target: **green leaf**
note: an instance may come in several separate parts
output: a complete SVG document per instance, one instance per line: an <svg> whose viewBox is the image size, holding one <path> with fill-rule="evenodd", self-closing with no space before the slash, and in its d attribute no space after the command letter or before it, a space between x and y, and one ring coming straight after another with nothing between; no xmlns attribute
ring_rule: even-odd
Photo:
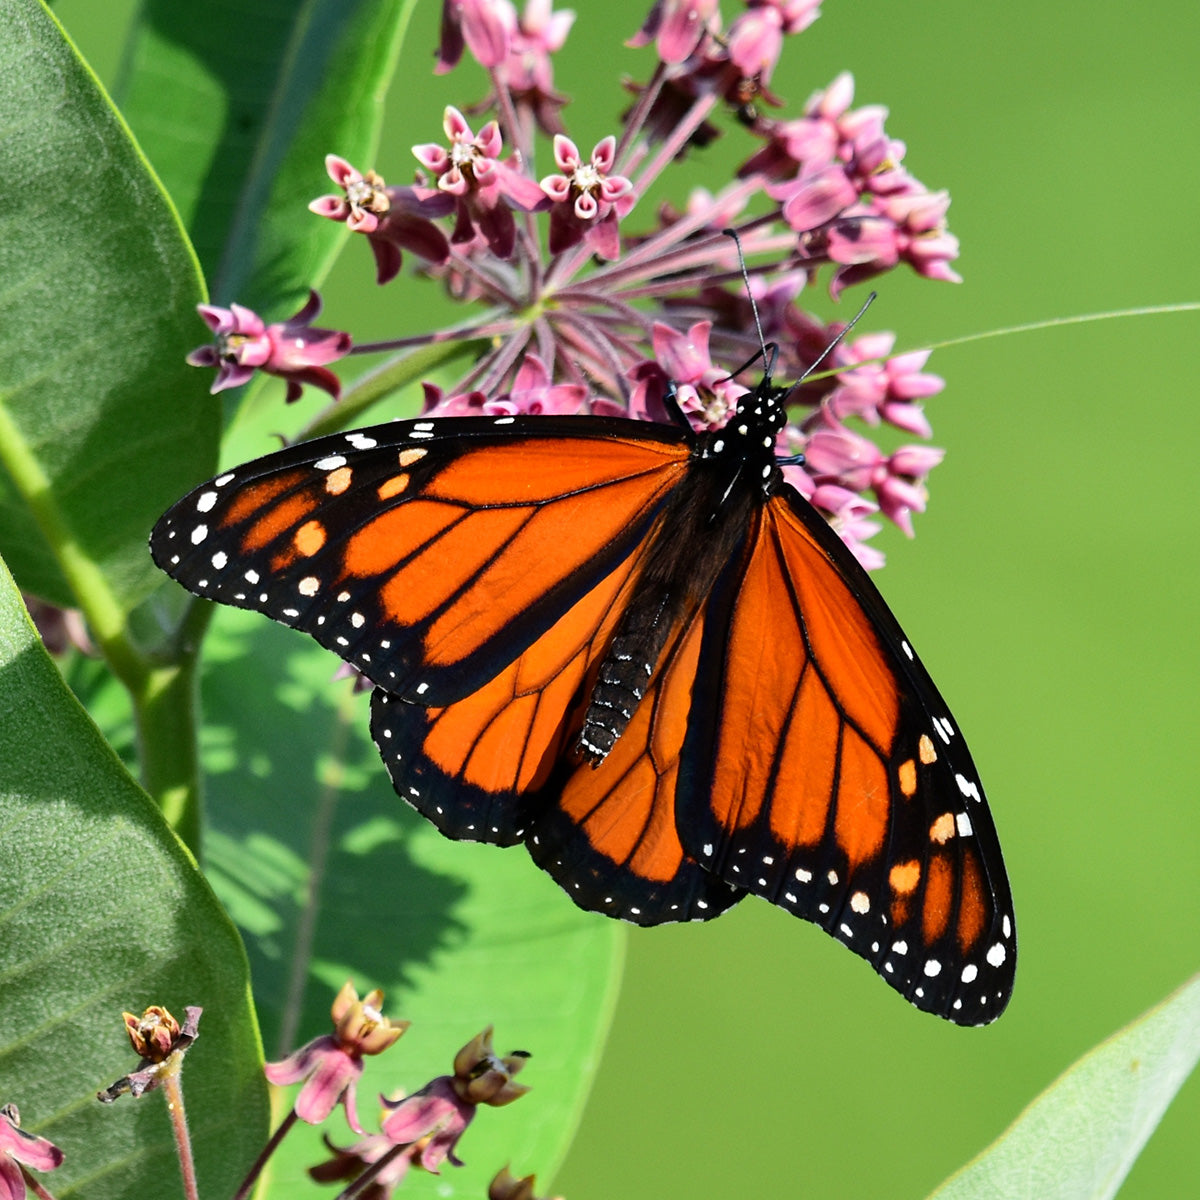
<svg viewBox="0 0 1200 1200"><path fill-rule="evenodd" d="M79 60L55 21L36 0L0 0L0 178L7 181L0 217L0 547L22 587L60 604L78 604L80 594L102 609L100 636L113 633L123 614L161 582L144 542L153 520L186 486L215 468L220 412L204 392L209 380L182 360L204 333L193 308L203 297L202 280L175 214L90 70Z"/></svg>
<svg viewBox="0 0 1200 1200"><path fill-rule="evenodd" d="M1200 976L1196 977L1157 1007L1091 1051L1038 1097L997 1142L932 1195L940 1200L1106 1200L1116 1192L1174 1096L1200 1058Z"/></svg>
<svg viewBox="0 0 1200 1200"><path fill-rule="evenodd" d="M296 634L244 610L221 609L207 638L205 686L208 829L205 853L209 877L246 939L268 1057L275 1058L330 1029L329 1004L347 978L361 991L382 986L387 1014L414 1022L407 1034L386 1055L370 1060L359 1093L360 1116L367 1128L378 1128L377 1093L415 1089L450 1070L454 1053L488 1024L495 1024L496 1051L527 1050L533 1056L519 1079L533 1090L508 1108L481 1110L458 1147L467 1168L445 1167L439 1178L415 1173L403 1185L412 1196L484 1196L489 1179L505 1162L547 1180L567 1148L599 1058L616 991L625 933L619 923L579 911L523 851L448 841L396 797L368 734L367 694L353 695L350 680L332 680L338 659ZM325 1157L315 1129L290 1134L273 1163L271 1196L325 1195L303 1176L304 1167ZM355 1140L337 1115L328 1133L340 1145Z"/></svg>
<svg viewBox="0 0 1200 1200"><path fill-rule="evenodd" d="M0 562L0 975L4 1018L0 1025L0 1099L19 1105L24 1128L55 1141L67 1157L48 1183L57 1196L81 1194L92 1200L128 1200L149 1195L164 1200L183 1194L167 1114L159 1093L102 1106L94 1095L136 1067L120 1014L162 1003L182 1021L186 1004L204 1006L199 1038L187 1054L182 1078L200 1185L204 1196L230 1196L267 1137L266 1092L244 954L238 936L192 860L130 777L65 686L36 637L8 572Z"/></svg>
<svg viewBox="0 0 1200 1200"><path fill-rule="evenodd" d="M346 235L343 226L306 212L307 201L333 188L323 166L325 154L334 152L366 169L377 146L384 97L415 0L265 0L249 5L232 0L147 0L131 34L123 82L116 90L126 116L178 205L208 276L213 297L223 304L235 299L274 318L289 315L323 279Z"/></svg>

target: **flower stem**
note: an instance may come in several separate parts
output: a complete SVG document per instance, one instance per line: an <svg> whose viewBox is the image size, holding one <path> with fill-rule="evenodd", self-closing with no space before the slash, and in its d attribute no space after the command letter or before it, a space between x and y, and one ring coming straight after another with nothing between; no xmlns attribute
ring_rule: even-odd
<svg viewBox="0 0 1200 1200"><path fill-rule="evenodd" d="M54 1196L36 1180L26 1168L22 1165L18 1164L23 1179L33 1196L38 1200L55 1200Z"/></svg>
<svg viewBox="0 0 1200 1200"><path fill-rule="evenodd" d="M355 1197L361 1195L366 1188L392 1161L411 1148L407 1143L396 1146L371 1165L334 1199L337 1200L351 1200Z"/></svg>
<svg viewBox="0 0 1200 1200"><path fill-rule="evenodd" d="M296 1122L297 1118L294 1109L289 1110L250 1169L232 1200L247 1200L266 1163Z"/></svg>
<svg viewBox="0 0 1200 1200"><path fill-rule="evenodd" d="M185 1111L181 1081L181 1071L183 1060L183 1052L177 1050L172 1053L169 1060L170 1068L162 1073L162 1087L165 1095L180 1164L185 1200L199 1200L199 1195Z"/></svg>

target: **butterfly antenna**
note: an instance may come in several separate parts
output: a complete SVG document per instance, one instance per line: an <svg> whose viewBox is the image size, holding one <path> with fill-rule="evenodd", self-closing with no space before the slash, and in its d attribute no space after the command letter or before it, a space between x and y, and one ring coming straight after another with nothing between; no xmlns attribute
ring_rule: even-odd
<svg viewBox="0 0 1200 1200"><path fill-rule="evenodd" d="M834 337L809 367L805 369L790 390L794 389L804 382L846 337L853 329L877 297L877 293L872 290L856 314L848 323L843 330Z"/></svg>
<svg viewBox="0 0 1200 1200"><path fill-rule="evenodd" d="M760 344L765 376L770 380L778 351L774 343L769 350L762 329L759 312L753 295L740 237L737 231L731 228L723 230L725 235L732 238L736 246L739 266L744 282L747 297L750 303Z"/></svg>

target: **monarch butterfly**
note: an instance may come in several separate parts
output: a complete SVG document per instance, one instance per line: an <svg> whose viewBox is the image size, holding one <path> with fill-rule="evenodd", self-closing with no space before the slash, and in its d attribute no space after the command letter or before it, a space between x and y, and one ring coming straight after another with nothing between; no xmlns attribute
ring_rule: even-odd
<svg viewBox="0 0 1200 1200"><path fill-rule="evenodd" d="M606 417L470 417L400 421L292 446L212 479L179 502L156 524L150 543L155 562L197 595L259 611L312 635L373 682L371 731L398 793L450 838L525 846L580 907L645 925L716 916L750 892L817 924L864 958L915 1006L967 1026L998 1017L1012 992L1016 950L1011 899L997 835L969 753L942 699L868 575L823 518L784 480L774 443L786 421L785 394L766 373L722 430L695 433L670 396L672 425Z"/></svg>

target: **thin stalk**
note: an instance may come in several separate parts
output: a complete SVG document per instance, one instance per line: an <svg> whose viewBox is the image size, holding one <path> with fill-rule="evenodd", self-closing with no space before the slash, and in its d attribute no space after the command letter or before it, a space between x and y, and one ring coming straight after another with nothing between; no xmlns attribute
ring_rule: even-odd
<svg viewBox="0 0 1200 1200"><path fill-rule="evenodd" d="M163 1065L165 1069L160 1076L177 1149L186 1200L200 1200L184 1104L180 1073L184 1055L178 1050L172 1053Z"/></svg>
<svg viewBox="0 0 1200 1200"><path fill-rule="evenodd" d="M287 1113L250 1169L232 1200L247 1200L251 1193L268 1160L278 1147L286 1135L293 1127L298 1119L293 1108L289 1108Z"/></svg>

